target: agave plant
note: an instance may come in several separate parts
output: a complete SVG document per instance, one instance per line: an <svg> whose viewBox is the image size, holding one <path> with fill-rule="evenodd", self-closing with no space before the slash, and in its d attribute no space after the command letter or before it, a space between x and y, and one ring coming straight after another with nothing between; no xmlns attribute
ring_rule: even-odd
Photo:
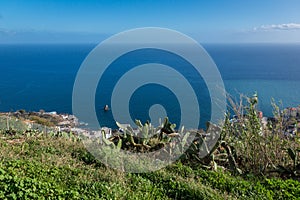
<svg viewBox="0 0 300 200"><path fill-rule="evenodd" d="M236 161L238 156L236 155L233 147L226 141L226 137L227 131L225 131L216 125L208 122L207 125L207 132L197 132L194 140L186 152L186 158L190 161L195 160L197 165L199 163L202 168L215 170L221 166L227 168L235 173L240 174L243 172L239 169ZM213 145L211 142L212 138L215 138L218 137L216 142Z"/></svg>
<svg viewBox="0 0 300 200"><path fill-rule="evenodd" d="M122 129L123 130L122 132L118 132L116 135L109 139L109 140L113 141L113 140L117 141L121 139L122 141L122 145L121 145L123 149L136 152L141 152L150 151L150 149L160 141L154 139L158 137L159 133L158 129L154 127L151 123L145 123L143 126L142 123L138 120L136 120L136 124L138 128L138 129L134 130L131 126L125 126L117 122L118 127Z"/></svg>
<svg viewBox="0 0 300 200"><path fill-rule="evenodd" d="M116 122L117 126L123 130L118 132L111 137L107 139L103 135L102 139L105 144L114 148L116 146L120 149L126 150L127 151L143 153L146 152L153 152L162 149L164 153L168 153L168 157L184 154L185 149L187 149L188 139L191 133L187 132L184 132L184 127L182 127L178 133L175 129L176 125L171 123L166 117L157 128L155 127L149 122L142 124L140 120L136 120L135 123L138 128L134 129L130 126L121 124Z"/></svg>
<svg viewBox="0 0 300 200"><path fill-rule="evenodd" d="M137 129L134 129L130 126L121 124L117 122L118 127L123 130L118 132L111 137L107 139L103 131L102 138L103 142L106 146L110 146L114 150L119 151L122 149L131 152L142 153L149 152L153 152L157 150L163 150L157 152L164 153L162 157L166 156L169 158L177 158L179 157L184 160L194 160L201 164L204 168L217 169L219 165L229 167L232 171L240 174L241 172L236 163L236 156L234 153L234 148L225 141L225 133L216 125L209 123L207 124L209 132L202 133L185 131L184 126L178 131L175 130L176 125L171 123L166 117L158 127L155 127L149 122L142 124L140 120L136 120ZM211 138L218 137L216 144L210 148L209 147ZM205 156L203 158L203 152Z"/></svg>

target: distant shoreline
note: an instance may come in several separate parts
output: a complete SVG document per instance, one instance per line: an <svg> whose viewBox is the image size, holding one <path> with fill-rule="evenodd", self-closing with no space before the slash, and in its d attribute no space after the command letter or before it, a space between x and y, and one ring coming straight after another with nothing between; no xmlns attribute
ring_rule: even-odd
<svg viewBox="0 0 300 200"><path fill-rule="evenodd" d="M88 124L79 121L77 117L71 114L63 113L58 113L55 111L47 112L43 110L37 111L39 112L33 111L26 111L22 109L14 112L0 112L0 116L8 118L9 117L14 117L22 121L30 128L32 127L32 124L36 123L44 126L51 127L56 131L73 132L79 134L88 134L88 128L85 128ZM286 125L284 134L295 134L300 131L300 105L297 107L288 107L281 110L282 113L280 114ZM260 111L258 111L258 116L261 120L261 124L266 127L269 122L273 123L277 121L276 117L272 116L263 116L263 113ZM112 131L116 131L118 129L112 129L112 127L101 127L100 131L91 131L96 135L101 134L101 129L108 133L106 134L111 134ZM234 115L231 118L231 122L234 123L238 120Z"/></svg>

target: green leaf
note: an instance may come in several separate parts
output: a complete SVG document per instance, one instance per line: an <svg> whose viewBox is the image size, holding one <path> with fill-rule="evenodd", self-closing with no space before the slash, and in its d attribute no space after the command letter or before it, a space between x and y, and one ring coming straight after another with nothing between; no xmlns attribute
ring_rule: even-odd
<svg viewBox="0 0 300 200"><path fill-rule="evenodd" d="M174 123L170 125L171 130L174 131L175 131L176 125L175 123Z"/></svg>
<svg viewBox="0 0 300 200"><path fill-rule="evenodd" d="M135 120L135 124L139 127L142 128L143 126L140 120Z"/></svg>
<svg viewBox="0 0 300 200"><path fill-rule="evenodd" d="M169 122L169 121L167 116L164 120L163 126L166 126Z"/></svg>
<svg viewBox="0 0 300 200"><path fill-rule="evenodd" d="M217 170L218 166L216 162L214 160L213 162L214 170Z"/></svg>
<svg viewBox="0 0 300 200"><path fill-rule="evenodd" d="M142 128L142 137L144 138L148 138L149 129L148 124L145 124Z"/></svg>
<svg viewBox="0 0 300 200"><path fill-rule="evenodd" d="M294 162L296 159L296 153L290 148L287 149L287 150L290 157Z"/></svg>
<svg viewBox="0 0 300 200"><path fill-rule="evenodd" d="M184 131L184 126L182 126L180 133L183 133Z"/></svg>
<svg viewBox="0 0 300 200"><path fill-rule="evenodd" d="M182 146L183 149L184 147L185 146L187 142L187 138L190 136L190 132L187 132L184 136L182 140L182 144L181 142Z"/></svg>
<svg viewBox="0 0 300 200"><path fill-rule="evenodd" d="M118 143L116 148L117 148L118 151L120 151L122 146L122 139L119 139Z"/></svg>
<svg viewBox="0 0 300 200"><path fill-rule="evenodd" d="M105 132L106 131L101 131L102 133L102 139L103 141L106 145L110 145L114 143L106 139Z"/></svg>
<svg viewBox="0 0 300 200"><path fill-rule="evenodd" d="M116 122L116 124L119 128L124 129L128 128L127 127L123 125L118 122Z"/></svg>

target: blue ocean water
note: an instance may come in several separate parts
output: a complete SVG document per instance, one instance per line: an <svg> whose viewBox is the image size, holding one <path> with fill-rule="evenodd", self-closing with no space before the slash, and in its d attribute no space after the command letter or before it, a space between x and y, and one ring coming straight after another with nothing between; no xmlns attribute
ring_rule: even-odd
<svg viewBox="0 0 300 200"><path fill-rule="evenodd" d="M41 109L48 111L55 111L65 113L72 113L72 94L73 86L77 72L81 64L90 51L95 47L95 44L24 44L20 45L14 44L1 44L0 49L0 111L15 111L19 109L24 109L30 111L37 111ZM224 81L226 90L235 97L240 93L251 95L257 91L260 100L259 106L265 115L272 115L272 109L270 104L271 98L283 101L283 107L292 106L298 106L300 103L300 44L205 44L204 47L216 63ZM101 111L97 111L99 116L104 117L102 126L109 126L114 127L115 123L110 119L105 119L105 115L101 115ZM157 93L154 91L148 92L149 96L141 101L136 100L147 107L151 102L150 96ZM131 104L130 107L137 113L143 113L144 106ZM188 71L186 74L189 78L191 82L196 81L193 73ZM170 116L174 121L178 121L177 116ZM173 114L178 113L178 109L174 108ZM101 96L95 99L100 102ZM101 101L99 108L103 106ZM132 117L140 117L133 114ZM142 92L137 91L137 94ZM175 102L170 102L171 105Z"/></svg>

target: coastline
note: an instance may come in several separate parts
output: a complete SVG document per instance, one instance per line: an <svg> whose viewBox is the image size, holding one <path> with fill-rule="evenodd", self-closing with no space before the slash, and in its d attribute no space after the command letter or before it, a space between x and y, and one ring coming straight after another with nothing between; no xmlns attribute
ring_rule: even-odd
<svg viewBox="0 0 300 200"><path fill-rule="evenodd" d="M105 133L108 139L113 133L118 131L118 129L113 129L112 127L108 127L104 126L99 130L90 130L87 123L80 122L78 118L72 114L64 113L59 113L55 111L47 112L43 110L37 111L32 111L28 112L24 110L20 110L13 112L0 112L0 129L4 129L8 130L13 128L9 125L8 121L11 120L19 121L19 123L23 123L23 129L25 130L36 129L43 130L46 126L49 131L59 132L63 132L72 133L76 135L83 135L89 137L100 137L103 130ZM289 107L282 109L279 115L281 118L282 122L285 126L283 129L283 134L286 136L294 136L298 133L300 133L300 105L297 107ZM278 116L263 116L263 112L258 111L258 116L260 120L262 127L266 128L271 124L278 123ZM230 120L231 123L235 123L239 121L238 116L233 115ZM203 131L202 129L197 131Z"/></svg>

